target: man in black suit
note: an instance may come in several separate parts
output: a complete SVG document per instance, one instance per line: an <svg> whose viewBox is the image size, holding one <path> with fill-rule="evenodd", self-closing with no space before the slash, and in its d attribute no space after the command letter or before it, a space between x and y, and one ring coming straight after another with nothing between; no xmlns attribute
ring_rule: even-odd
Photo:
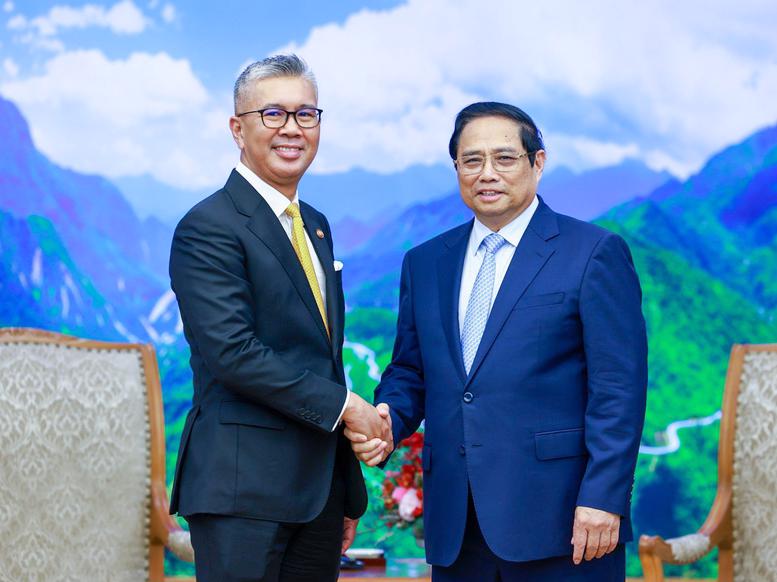
<svg viewBox="0 0 777 582"><path fill-rule="evenodd" d="M331 232L326 217L297 198L297 185L316 154L320 133L321 110L317 108L317 86L306 64L294 55L280 55L252 64L240 75L235 86L235 113L229 125L242 156L223 188L196 205L178 224L171 249L170 272L191 353L194 382L193 404L183 428L170 509L185 517L190 524L198 582L261 581L335 581L341 554L353 540L357 519L365 511L367 498L360 467L340 429L341 421L370 435L386 435L386 416L346 389L342 357L344 306L340 266L334 259Z"/></svg>

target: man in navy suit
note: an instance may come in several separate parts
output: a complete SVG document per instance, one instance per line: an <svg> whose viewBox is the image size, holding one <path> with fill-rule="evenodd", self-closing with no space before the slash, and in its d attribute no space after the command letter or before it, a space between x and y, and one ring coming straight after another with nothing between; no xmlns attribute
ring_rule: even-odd
<svg viewBox="0 0 777 582"><path fill-rule="evenodd" d="M171 500L171 511L184 516L190 525L198 582L335 582L341 554L353 540L357 519L366 509L366 492L359 464L341 430L340 421L371 436L382 432L386 423L374 407L346 389L342 357L344 309L341 274L334 261L331 232L325 216L298 199L297 185L318 151L322 110L318 109L315 79L303 61L293 55L279 55L249 65L236 81L230 129L241 156L224 187L191 209L176 228L170 258L170 272L191 353L194 387L193 403L183 428Z"/></svg>
<svg viewBox="0 0 777 582"><path fill-rule="evenodd" d="M425 418L425 441L423 452L426 551L435 582L479 580L483 582L624 581L625 574L623 542L631 540L630 497L645 409L647 347L640 286L627 245L617 234L554 212L536 194L546 159L541 133L531 118L518 108L500 103L473 103L458 114L449 148L456 169L462 198L476 218L407 252L402 268L397 336L392 359L375 393L375 401L390 405L394 443L414 433ZM359 458L371 465L383 463L393 444L346 431Z"/></svg>

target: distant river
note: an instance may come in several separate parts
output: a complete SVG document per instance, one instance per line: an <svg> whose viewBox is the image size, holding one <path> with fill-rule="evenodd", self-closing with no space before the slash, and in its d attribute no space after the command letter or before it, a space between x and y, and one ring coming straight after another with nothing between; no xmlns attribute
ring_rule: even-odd
<svg viewBox="0 0 777 582"><path fill-rule="evenodd" d="M681 429L705 426L712 424L720 420L722 415L721 411L720 410L709 416L701 418L692 418L673 422L669 424L663 434L665 435L667 444L662 446L652 446L640 445L639 451L641 454L657 456L670 454L679 450L681 443L678 432Z"/></svg>
<svg viewBox="0 0 777 582"><path fill-rule="evenodd" d="M376 355L374 351L365 345L355 342L346 341L344 343L344 349L351 349L358 358L366 363L368 367L368 376L379 383L381 372L376 360ZM346 378L348 387L352 389L352 382L350 376L350 367L346 365Z"/></svg>

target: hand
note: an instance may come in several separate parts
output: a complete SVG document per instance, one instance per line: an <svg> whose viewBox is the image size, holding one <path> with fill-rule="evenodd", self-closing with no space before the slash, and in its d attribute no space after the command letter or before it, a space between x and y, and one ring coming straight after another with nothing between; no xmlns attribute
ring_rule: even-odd
<svg viewBox="0 0 777 582"><path fill-rule="evenodd" d="M376 409L355 393L351 392L347 406L342 418L348 429L353 432L365 436L365 440L381 436L384 431L384 421Z"/></svg>
<svg viewBox="0 0 777 582"><path fill-rule="evenodd" d="M352 392L343 416L343 421L348 429L354 434L364 435L364 441L375 437L382 438L386 431L386 422L375 407L357 394Z"/></svg>
<svg viewBox="0 0 777 582"><path fill-rule="evenodd" d="M355 538L358 523L359 519L353 519L345 517L344 520L344 524L342 544L342 548L341 553L344 555L353 542Z"/></svg>
<svg viewBox="0 0 777 582"><path fill-rule="evenodd" d="M619 539L620 516L605 511L583 506L576 507L573 529L573 534L571 542L574 546L573 557L574 564L580 564L584 556L586 561L601 557L615 549Z"/></svg>
<svg viewBox="0 0 777 582"><path fill-rule="evenodd" d="M345 436L351 440L351 445L354 452L359 459L369 466L375 466L382 462L393 451L394 447L392 427L392 422L388 405L384 403L379 403L376 408L381 418L384 419L384 429L381 436L368 440L366 435L357 433L347 428L345 430Z"/></svg>

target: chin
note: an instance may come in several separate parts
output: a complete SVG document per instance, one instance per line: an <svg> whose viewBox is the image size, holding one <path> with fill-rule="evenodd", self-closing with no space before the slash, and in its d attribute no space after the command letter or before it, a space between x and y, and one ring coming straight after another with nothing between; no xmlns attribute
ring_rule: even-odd
<svg viewBox="0 0 777 582"><path fill-rule="evenodd" d="M299 164L295 163L295 164L284 165L279 167L273 168L275 174L282 177L287 178L293 178L297 177L301 178L308 166L304 164Z"/></svg>

